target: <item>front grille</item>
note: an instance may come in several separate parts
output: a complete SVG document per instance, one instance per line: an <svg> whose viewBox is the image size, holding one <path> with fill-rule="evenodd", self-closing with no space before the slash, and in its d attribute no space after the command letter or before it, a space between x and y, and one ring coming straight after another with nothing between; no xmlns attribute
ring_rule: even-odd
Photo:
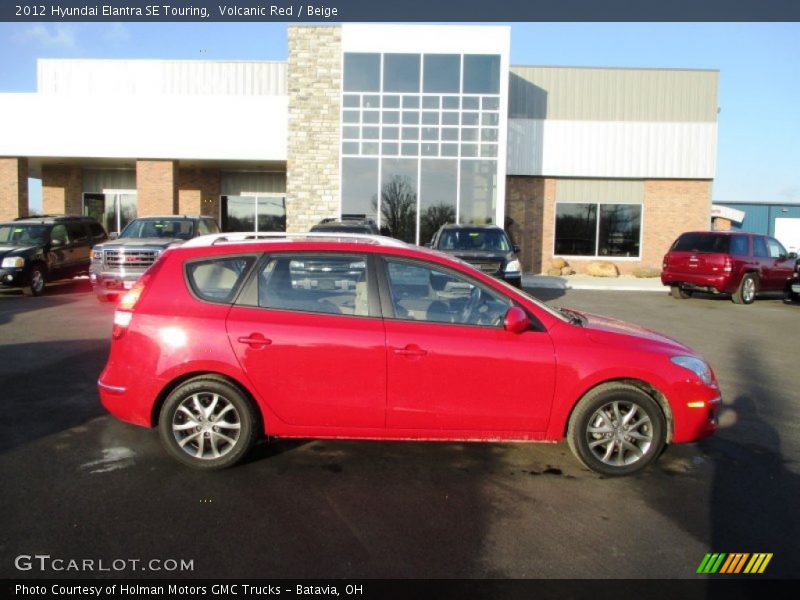
<svg viewBox="0 0 800 600"><path fill-rule="evenodd" d="M481 260L470 259L468 262L479 269L484 272L493 274L499 271L501 267L502 263L501 261L491 260Z"/></svg>
<svg viewBox="0 0 800 600"><path fill-rule="evenodd" d="M113 268L125 267L135 269L144 269L153 264L160 254L159 250L104 250L104 262L106 267Z"/></svg>

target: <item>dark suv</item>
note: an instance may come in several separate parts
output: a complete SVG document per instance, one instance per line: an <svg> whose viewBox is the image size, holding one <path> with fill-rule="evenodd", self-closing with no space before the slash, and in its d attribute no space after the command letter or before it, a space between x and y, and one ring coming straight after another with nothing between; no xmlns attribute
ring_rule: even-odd
<svg viewBox="0 0 800 600"><path fill-rule="evenodd" d="M105 241L108 236L102 226L94 218L79 216L48 215L37 217L27 217L0 224L0 286L5 287L21 288L26 295L41 296L47 281L70 278L88 274L90 263L90 252L93 245Z"/></svg>
<svg viewBox="0 0 800 600"><path fill-rule="evenodd" d="M482 271L505 281L517 287L521 287L521 265L517 255L519 247L513 244L503 229L493 225L466 225L446 224L438 230L429 246L434 249L453 255L476 267Z"/></svg>
<svg viewBox="0 0 800 600"><path fill-rule="evenodd" d="M338 233L361 234L370 234L379 235L381 232L375 222L369 219L349 219L339 220L326 218L315 225L311 227L310 231L317 233Z"/></svg>
<svg viewBox="0 0 800 600"><path fill-rule="evenodd" d="M197 236L219 232L219 227L212 217L180 215L151 216L134 219L123 229L118 238L96 246L92 249L90 277L97 298L101 301L113 300L120 292L131 288L139 277L158 257L169 246L179 244Z"/></svg>
<svg viewBox="0 0 800 600"><path fill-rule="evenodd" d="M664 285L670 286L673 297L683 299L690 297L694 291L731 294L732 301L739 304L751 304L759 291L786 291L795 265L796 254L786 251L779 241L769 236L742 232L724 232L698 231L684 233L680 235L664 258L661 280Z"/></svg>

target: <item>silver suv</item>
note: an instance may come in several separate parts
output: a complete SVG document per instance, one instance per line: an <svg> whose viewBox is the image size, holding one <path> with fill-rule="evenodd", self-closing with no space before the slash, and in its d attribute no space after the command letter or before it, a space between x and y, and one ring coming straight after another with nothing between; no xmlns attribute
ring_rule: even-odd
<svg viewBox="0 0 800 600"><path fill-rule="evenodd" d="M165 249L200 235L219 233L219 228L214 218L201 216L170 215L168 216L151 216L134 219L123 229L118 238L95 246L91 253L90 279L97 299L104 302L115 299L118 294L131 288L140 275L152 264Z"/></svg>

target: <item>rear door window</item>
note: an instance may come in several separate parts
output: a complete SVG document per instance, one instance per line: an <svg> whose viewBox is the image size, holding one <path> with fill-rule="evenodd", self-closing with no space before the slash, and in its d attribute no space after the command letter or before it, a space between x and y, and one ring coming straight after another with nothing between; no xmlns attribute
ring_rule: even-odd
<svg viewBox="0 0 800 600"><path fill-rule="evenodd" d="M703 253L729 253L730 243L731 238L729 236L699 233L688 233L680 236L673 246L672 250L677 251Z"/></svg>
<svg viewBox="0 0 800 600"><path fill-rule="evenodd" d="M293 254L277 255L270 259L259 274L258 289L259 307L307 312L361 316L369 316L367 257L363 255L321 254Z"/></svg>
<svg viewBox="0 0 800 600"><path fill-rule="evenodd" d="M769 255L765 239L762 237L754 237L753 240L754 257L765 258L769 257Z"/></svg>
<svg viewBox="0 0 800 600"><path fill-rule="evenodd" d="M233 257L221 257L188 263L186 267L186 276L192 291L200 298L209 302L226 303L231 303L255 260L253 256L237 256Z"/></svg>

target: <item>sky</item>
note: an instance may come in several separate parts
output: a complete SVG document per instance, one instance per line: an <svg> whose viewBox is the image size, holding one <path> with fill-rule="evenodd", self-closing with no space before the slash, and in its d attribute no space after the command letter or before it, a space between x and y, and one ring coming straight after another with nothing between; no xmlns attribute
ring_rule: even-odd
<svg viewBox="0 0 800 600"><path fill-rule="evenodd" d="M800 202L800 23L509 23L511 30L511 65L540 65L693 68L720 70L717 168L711 196L716 201ZM285 60L287 56L286 23L0 23L0 93L36 91L36 58L123 58ZM37 179L30 182L31 208L40 207L41 186Z"/></svg>

